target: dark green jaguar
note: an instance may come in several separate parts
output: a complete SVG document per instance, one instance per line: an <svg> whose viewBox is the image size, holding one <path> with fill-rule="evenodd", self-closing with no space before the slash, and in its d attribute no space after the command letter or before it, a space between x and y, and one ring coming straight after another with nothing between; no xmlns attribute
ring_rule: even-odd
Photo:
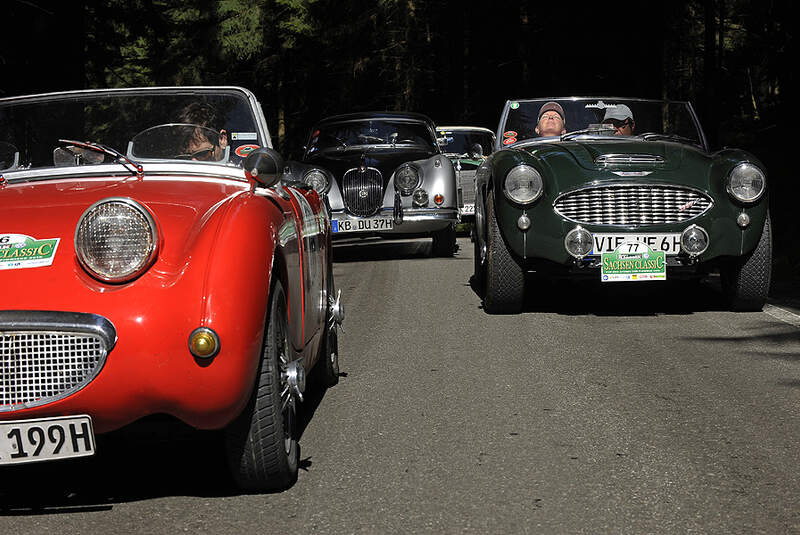
<svg viewBox="0 0 800 535"><path fill-rule="evenodd" d="M484 309L492 314L521 311L530 271L546 278L590 276L609 283L623 281L645 284L668 279L699 278L718 270L727 300L733 310L761 310L766 300L770 284L772 249L765 168L754 156L741 150L727 149L711 152L692 106L687 102L603 97L517 100L506 102L498 128L495 151L476 172L475 279L484 292Z"/></svg>

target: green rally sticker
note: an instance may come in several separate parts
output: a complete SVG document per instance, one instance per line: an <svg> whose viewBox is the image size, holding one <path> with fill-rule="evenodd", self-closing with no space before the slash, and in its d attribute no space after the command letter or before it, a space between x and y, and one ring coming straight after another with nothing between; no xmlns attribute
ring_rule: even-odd
<svg viewBox="0 0 800 535"><path fill-rule="evenodd" d="M59 243L61 238L43 239L39 240L27 235L17 234L0 234L0 270L7 269L16 269L48 266L52 264Z"/></svg>
<svg viewBox="0 0 800 535"><path fill-rule="evenodd" d="M643 243L632 241L622 242L615 251L608 253L602 253L601 282L626 281L661 280L666 280L666 257L664 251L655 251Z"/></svg>

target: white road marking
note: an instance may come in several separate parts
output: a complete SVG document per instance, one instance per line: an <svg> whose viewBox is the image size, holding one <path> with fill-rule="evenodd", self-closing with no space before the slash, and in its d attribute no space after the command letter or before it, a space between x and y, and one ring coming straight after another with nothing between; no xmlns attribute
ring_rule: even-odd
<svg viewBox="0 0 800 535"><path fill-rule="evenodd" d="M763 312L779 320L794 326L796 327L800 327L800 315L794 313L788 310L769 304L765 304L763 308Z"/></svg>

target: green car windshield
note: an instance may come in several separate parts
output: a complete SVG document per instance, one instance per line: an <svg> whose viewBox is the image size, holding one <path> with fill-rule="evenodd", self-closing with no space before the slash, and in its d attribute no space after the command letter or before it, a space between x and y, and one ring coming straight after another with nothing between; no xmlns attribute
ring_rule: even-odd
<svg viewBox="0 0 800 535"><path fill-rule="evenodd" d="M705 147L705 140L693 110L687 102L673 102L638 99L555 98L511 101L506 106L498 133L497 149L525 141L569 139L602 137L610 140L628 138L647 140L664 139ZM555 114L561 115L562 122L538 123L541 116L551 116Z"/></svg>
<svg viewBox="0 0 800 535"><path fill-rule="evenodd" d="M134 161L173 161L240 165L249 150L266 144L260 133L252 105L244 93L235 90L198 88L190 91L172 88L161 89L77 92L18 98L0 99L0 171L10 172L44 168L82 166L113 162L124 156Z"/></svg>

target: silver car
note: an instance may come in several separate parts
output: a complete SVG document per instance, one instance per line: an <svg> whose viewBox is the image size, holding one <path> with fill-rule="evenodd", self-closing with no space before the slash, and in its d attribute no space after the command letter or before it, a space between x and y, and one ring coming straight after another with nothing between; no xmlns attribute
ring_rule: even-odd
<svg viewBox="0 0 800 535"><path fill-rule="evenodd" d="M433 254L439 256L451 256L457 250L455 228L459 220L457 189L455 171L450 159L443 155L436 138L435 125L427 116L414 113L388 112L364 112L328 117L312 127L301 161L312 166L304 178L307 184L327 196L331 210L334 238L372 235L404 237L429 236L433 237Z"/></svg>

